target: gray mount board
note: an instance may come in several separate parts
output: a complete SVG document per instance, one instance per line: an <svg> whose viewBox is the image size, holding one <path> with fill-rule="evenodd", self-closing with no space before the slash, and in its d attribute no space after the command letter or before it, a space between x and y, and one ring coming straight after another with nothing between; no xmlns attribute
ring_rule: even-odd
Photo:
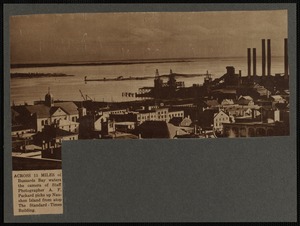
<svg viewBox="0 0 300 226"><path fill-rule="evenodd" d="M9 16L42 13L108 12L145 11L205 11L228 10L265 10L288 9L289 39L290 47L296 46L296 4L252 4L247 4L85 4L4 4L4 11L4 132L4 175L5 179L4 196L4 212L5 222L75 222L162 221L175 222L179 221L246 222L292 222L297 220L296 159L296 76L291 76L290 87L291 96L290 105L291 135L287 137L236 139L190 140L131 140L83 141L67 142L63 144L64 215L46 215L14 217L12 213L12 203L10 115L9 82ZM296 48L289 48L290 74L296 75Z"/></svg>

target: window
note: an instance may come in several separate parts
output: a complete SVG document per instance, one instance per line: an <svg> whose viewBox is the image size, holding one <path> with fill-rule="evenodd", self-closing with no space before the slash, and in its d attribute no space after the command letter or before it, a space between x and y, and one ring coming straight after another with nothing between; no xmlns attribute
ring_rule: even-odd
<svg viewBox="0 0 300 226"><path fill-rule="evenodd" d="M41 123L42 127L44 124L44 120L42 120Z"/></svg>

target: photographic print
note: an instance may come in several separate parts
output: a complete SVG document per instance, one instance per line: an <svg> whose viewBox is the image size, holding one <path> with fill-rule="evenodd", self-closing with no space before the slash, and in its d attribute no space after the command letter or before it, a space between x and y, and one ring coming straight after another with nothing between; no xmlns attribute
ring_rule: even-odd
<svg viewBox="0 0 300 226"><path fill-rule="evenodd" d="M96 13L50 14L39 14L16 16L10 17L10 41L11 63L10 76L13 170L32 170L61 169L61 142L82 139L217 139L248 137L289 136L289 79L287 17L287 10L263 10L257 11L175 12Z"/></svg>

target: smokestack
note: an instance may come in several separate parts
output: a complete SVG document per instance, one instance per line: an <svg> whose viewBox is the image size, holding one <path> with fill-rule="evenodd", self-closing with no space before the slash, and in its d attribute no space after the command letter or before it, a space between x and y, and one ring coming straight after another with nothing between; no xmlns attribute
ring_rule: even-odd
<svg viewBox="0 0 300 226"><path fill-rule="evenodd" d="M253 48L253 76L256 76L256 48Z"/></svg>
<svg viewBox="0 0 300 226"><path fill-rule="evenodd" d="M287 79L288 77L288 41L286 37L284 40L284 78Z"/></svg>
<svg viewBox="0 0 300 226"><path fill-rule="evenodd" d="M252 76L251 75L251 48L247 48L247 53L248 67L248 77Z"/></svg>
<svg viewBox="0 0 300 226"><path fill-rule="evenodd" d="M266 75L265 71L266 73L265 69L266 65L266 58L265 43L265 39L262 39L262 76L265 76Z"/></svg>
<svg viewBox="0 0 300 226"><path fill-rule="evenodd" d="M270 76L271 76L271 40L269 39L267 39L267 75Z"/></svg>

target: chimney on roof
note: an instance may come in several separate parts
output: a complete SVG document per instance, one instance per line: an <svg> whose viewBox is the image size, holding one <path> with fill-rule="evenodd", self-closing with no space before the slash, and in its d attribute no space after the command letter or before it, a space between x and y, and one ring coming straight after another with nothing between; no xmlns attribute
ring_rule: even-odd
<svg viewBox="0 0 300 226"><path fill-rule="evenodd" d="M271 40L269 39L267 39L267 75L270 76L271 76Z"/></svg>
<svg viewBox="0 0 300 226"><path fill-rule="evenodd" d="M284 78L287 79L288 77L288 40L286 37L284 40Z"/></svg>
<svg viewBox="0 0 300 226"><path fill-rule="evenodd" d="M247 56L248 70L248 77L252 76L251 75L251 48L247 48Z"/></svg>
<svg viewBox="0 0 300 226"><path fill-rule="evenodd" d="M265 39L262 39L262 76L265 76L266 74L266 56L265 43Z"/></svg>
<svg viewBox="0 0 300 226"><path fill-rule="evenodd" d="M253 76L256 76L256 48L253 48Z"/></svg>

